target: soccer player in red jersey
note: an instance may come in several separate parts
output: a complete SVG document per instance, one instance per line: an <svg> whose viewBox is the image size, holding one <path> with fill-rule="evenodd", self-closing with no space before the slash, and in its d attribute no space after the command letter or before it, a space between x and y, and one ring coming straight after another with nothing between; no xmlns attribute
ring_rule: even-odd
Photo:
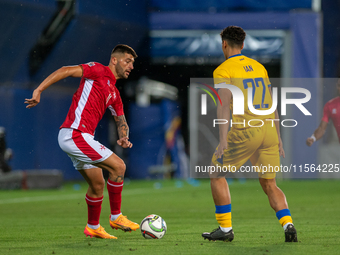
<svg viewBox="0 0 340 255"><path fill-rule="evenodd" d="M94 139L94 132L108 107L116 123L119 139L117 143L124 148L131 148L132 144L129 140L129 129L124 114L122 101L118 90L115 85L117 79L127 79L133 68L134 61L137 55L131 47L120 44L113 49L108 67L96 62L74 66L65 66L57 70L48 76L34 91L31 99L26 99L27 108L32 108L40 102L41 93L51 85L67 77L81 77L80 85L73 96L72 103L66 118L59 131L58 141L62 150L66 152L71 159L76 170L78 170L87 182L89 186L85 197L88 208L88 221L84 231L85 236L109 239L116 239L116 237L109 234L99 224L105 181L103 176L102 169L109 171L109 177L107 184L111 211L110 220L110 226L115 229L121 229L125 232L138 229L139 225L127 219L121 212L121 196L126 166L122 159L106 147Z"/></svg>
<svg viewBox="0 0 340 255"><path fill-rule="evenodd" d="M321 138L324 134L326 130L329 120L333 120L332 121L337 133L339 141L340 143L340 79L338 79L336 87L337 88L338 96L332 99L325 104L323 111L323 116L320 123L319 127L315 130L311 137L307 138L306 143L308 146L312 146L313 143Z"/></svg>

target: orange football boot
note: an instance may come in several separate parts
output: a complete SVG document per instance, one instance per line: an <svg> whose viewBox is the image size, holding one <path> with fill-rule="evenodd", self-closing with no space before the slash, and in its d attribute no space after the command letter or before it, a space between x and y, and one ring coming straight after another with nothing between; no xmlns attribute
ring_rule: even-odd
<svg viewBox="0 0 340 255"><path fill-rule="evenodd" d="M110 226L114 229L120 229L126 232L126 231L130 231L131 232L132 230L135 231L139 228L139 224L133 222L127 219L127 216L123 216L122 214L115 220L113 221L112 222L110 218Z"/></svg>
<svg viewBox="0 0 340 255"><path fill-rule="evenodd" d="M97 229L92 229L87 226L86 225L84 232L84 234L87 236L85 237L90 236L91 238L93 237L105 239L116 239L118 238L114 236L107 233L103 227L101 226Z"/></svg>

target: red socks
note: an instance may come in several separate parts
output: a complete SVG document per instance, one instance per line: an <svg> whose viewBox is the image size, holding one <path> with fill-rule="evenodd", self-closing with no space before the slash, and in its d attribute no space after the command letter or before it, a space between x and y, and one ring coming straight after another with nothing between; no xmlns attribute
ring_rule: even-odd
<svg viewBox="0 0 340 255"><path fill-rule="evenodd" d="M86 193L86 197L85 199L88 206L88 221L87 223L91 225L98 225L101 211L101 207L103 199L103 196L99 198L93 198L89 197Z"/></svg>
<svg viewBox="0 0 340 255"><path fill-rule="evenodd" d="M114 182L108 179L107 184L107 188L109 196L111 211L111 215L116 215L121 213L121 195L123 187L123 182L119 183ZM103 199L103 196L99 198L95 198L89 197L86 193L86 198L85 198L88 208L88 221L87 223L91 225L98 225L101 211L101 207Z"/></svg>
<svg viewBox="0 0 340 255"><path fill-rule="evenodd" d="M114 182L109 179L107 182L107 188L109 196L111 210L111 214L114 215L120 214L121 212L121 195L123 187L123 182L118 183Z"/></svg>

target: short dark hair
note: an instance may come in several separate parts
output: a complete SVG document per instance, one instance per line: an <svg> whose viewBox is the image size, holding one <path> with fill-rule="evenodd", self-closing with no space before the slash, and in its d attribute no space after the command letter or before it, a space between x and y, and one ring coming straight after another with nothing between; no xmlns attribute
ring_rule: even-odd
<svg viewBox="0 0 340 255"><path fill-rule="evenodd" d="M240 27L236 26L229 26L224 29L223 29L221 33L220 33L222 41L227 41L230 46L233 47L237 46L241 48L245 39L246 35L245 31Z"/></svg>
<svg viewBox="0 0 340 255"><path fill-rule="evenodd" d="M117 53L126 53L130 54L135 58L137 58L138 57L136 53L130 46L122 44L119 44L115 46L111 53L111 55L112 57L112 54Z"/></svg>

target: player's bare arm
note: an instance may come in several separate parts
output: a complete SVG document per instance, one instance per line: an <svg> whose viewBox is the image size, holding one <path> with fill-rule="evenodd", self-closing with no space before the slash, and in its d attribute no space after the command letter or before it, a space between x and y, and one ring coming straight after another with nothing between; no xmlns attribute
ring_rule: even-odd
<svg viewBox="0 0 340 255"><path fill-rule="evenodd" d="M129 140L129 128L126 121L125 115L120 115L122 116L114 116L114 119L116 123L118 134L119 140L117 141L118 145L122 146L124 148L130 148L132 147L132 143Z"/></svg>
<svg viewBox="0 0 340 255"><path fill-rule="evenodd" d="M278 136L279 144L279 155L283 157L284 159L285 157L285 152L283 148L283 145L280 133L280 126L278 121L275 121L275 124ZM275 119L279 119L278 111L276 109L275 112Z"/></svg>
<svg viewBox="0 0 340 255"><path fill-rule="evenodd" d="M25 99L25 104L27 104L26 108L31 108L37 105L40 101L40 97L42 92L50 86L55 83L65 78L70 77L82 77L83 73L82 67L80 66L64 66L54 72L47 77L34 91L31 99Z"/></svg>
<svg viewBox="0 0 340 255"><path fill-rule="evenodd" d="M220 96L223 105L219 104L218 103L217 110L217 118L220 119L226 119L229 123L230 117L230 105L232 94L230 90L228 89L222 88L224 89L219 89L218 93ZM225 149L227 149L227 135L229 130L229 126L230 125L227 124L223 125L219 125L219 131L220 143L216 152L215 153L218 159L223 155Z"/></svg>
<svg viewBox="0 0 340 255"><path fill-rule="evenodd" d="M285 153L283 147L283 145L280 133L280 125L278 121L275 121L275 124L278 136L279 144L279 155L283 157L284 159L285 157ZM279 119L279 117L277 109L275 111L275 119ZM269 89L271 96L272 97L273 97L271 87L267 88Z"/></svg>
<svg viewBox="0 0 340 255"><path fill-rule="evenodd" d="M322 120L320 123L319 127L316 129L311 137L307 138L306 142L307 146L312 146L313 143L318 140L321 139L325 132L327 127L328 123Z"/></svg>

